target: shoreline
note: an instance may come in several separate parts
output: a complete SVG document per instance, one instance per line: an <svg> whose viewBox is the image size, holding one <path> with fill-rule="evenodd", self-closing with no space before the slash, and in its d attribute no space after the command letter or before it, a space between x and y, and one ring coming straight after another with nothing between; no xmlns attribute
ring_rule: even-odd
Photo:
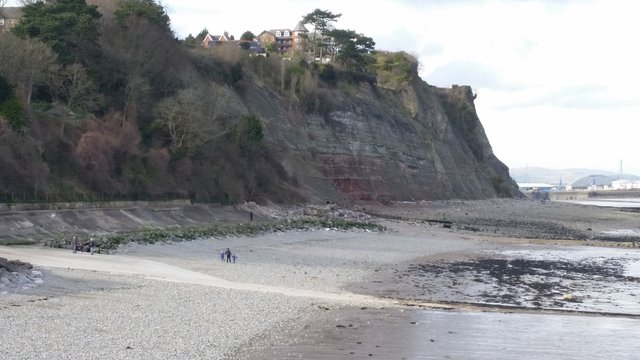
<svg viewBox="0 0 640 360"><path fill-rule="evenodd" d="M579 240L505 238L491 231L472 231L463 229L473 219L503 219L504 225L527 209L534 215L550 207L526 202L484 201L428 203L429 208L403 205L385 209L407 220L379 220L389 230L385 232L319 230L267 233L256 237L242 236L144 245L133 243L121 247L112 255L72 254L63 250L41 249L47 257L61 251L62 264L40 267L35 259L36 270L43 272L44 283L33 289L25 289L0 296L0 322L12 325L0 337L0 357L10 359L40 358L42 354L73 359L93 353L102 358L186 358L254 359L270 359L270 351L285 353L288 345L304 358L323 358L335 348L349 348L335 337L335 331L346 331L391 314L402 324L418 321L427 314L452 314L455 325L468 326L463 320L485 314L485 321L520 319L563 319L567 325L602 321L614 321L621 326L636 316L607 316L592 314L512 310L467 303L429 303L429 299L413 296L390 298L371 284L402 293L398 279L410 279L405 266L432 261L457 261L495 254L508 254L530 248L556 252L576 253L575 244L588 244ZM620 214L612 210L590 210L580 207L558 220L571 219L604 230L629 224L629 214ZM110 273L108 268L82 270L81 266L63 262L73 255L72 260L104 261L111 266L131 266L136 263L141 272L126 274ZM168 271L164 276L201 277L203 281L158 281L155 266ZM237 264L221 263L218 258L219 250L228 247L239 255ZM450 228L423 222L436 214L442 215L456 224ZM379 338L391 333L384 326L365 330L368 337ZM85 347L69 338L69 333L91 337L92 343ZM416 329L402 326L396 332L410 338ZM211 278L221 279L234 286L212 286ZM338 320L356 315L351 328ZM628 243L590 241L595 245ZM256 291L259 287L286 291ZM446 326L436 321L434 331ZM315 345L304 345L304 339L315 341ZM577 208L560 206L560 211ZM578 246L586 251L593 246ZM610 251L625 251L614 246ZM41 325L42 317L51 320ZM521 321L512 323L515 330ZM420 351L415 345L406 348ZM433 306L451 310L434 310ZM335 343L326 343L334 336ZM207 334L205 341L200 334Z"/></svg>

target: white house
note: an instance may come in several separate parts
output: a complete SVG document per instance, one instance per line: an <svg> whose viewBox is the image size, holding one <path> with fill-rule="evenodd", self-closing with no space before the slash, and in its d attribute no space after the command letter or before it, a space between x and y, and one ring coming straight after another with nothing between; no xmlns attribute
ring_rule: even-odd
<svg viewBox="0 0 640 360"><path fill-rule="evenodd" d="M611 182L611 188L615 190L623 190L636 189L640 189L640 181L636 180L631 180L619 179L621 180L616 180Z"/></svg>
<svg viewBox="0 0 640 360"><path fill-rule="evenodd" d="M519 189L519 190L523 192L542 191L551 191L556 188L556 186L544 183L518 183Z"/></svg>

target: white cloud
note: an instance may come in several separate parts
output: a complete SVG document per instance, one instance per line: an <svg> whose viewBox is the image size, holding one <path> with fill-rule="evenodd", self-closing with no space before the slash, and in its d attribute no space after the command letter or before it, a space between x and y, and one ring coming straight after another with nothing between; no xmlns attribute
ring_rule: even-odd
<svg viewBox="0 0 640 360"><path fill-rule="evenodd" d="M197 33L205 27L215 34L226 31L237 36L248 30L258 33L265 29L294 26L305 15L317 7L342 14L337 27L355 30L373 38L381 50L404 50L417 56L421 62L421 77L434 85L469 84L479 94L475 105L497 156L509 166L593 167L616 172L622 158L628 171L640 174L640 152L635 145L640 128L640 94L636 88L640 82L640 54L637 50L637 36L640 32L640 2L620 0L374 0L366 2L337 0L280 0L276 3L250 0L235 4L223 3L207 0L163 0L169 11L174 29L179 37Z"/></svg>

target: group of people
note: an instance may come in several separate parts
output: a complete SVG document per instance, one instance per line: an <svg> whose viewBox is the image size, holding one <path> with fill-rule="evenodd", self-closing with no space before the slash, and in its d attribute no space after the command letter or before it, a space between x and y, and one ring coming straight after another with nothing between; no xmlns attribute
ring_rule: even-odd
<svg viewBox="0 0 640 360"><path fill-rule="evenodd" d="M226 259L226 262L230 262L235 263L237 258L236 254L231 252L229 248L225 249L227 250L222 250L220 253L220 260L224 262Z"/></svg>
<svg viewBox="0 0 640 360"><path fill-rule="evenodd" d="M226 250L223 250L219 252L220 261L230 263L236 263L237 258L236 254L231 252L230 248L226 248ZM254 218L254 214L253 210L249 210L249 218L250 222L252 222Z"/></svg>
<svg viewBox="0 0 640 360"><path fill-rule="evenodd" d="M88 252L92 255L93 255L95 246L95 242L93 238L91 237L88 241L84 242L80 241L76 236L73 236L71 241L71 245L73 253L77 253L77 251L84 252Z"/></svg>

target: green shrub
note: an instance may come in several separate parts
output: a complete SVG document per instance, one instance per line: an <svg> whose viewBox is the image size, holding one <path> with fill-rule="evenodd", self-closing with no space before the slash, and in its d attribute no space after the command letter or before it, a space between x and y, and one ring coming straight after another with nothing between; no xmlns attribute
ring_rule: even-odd
<svg viewBox="0 0 640 360"><path fill-rule="evenodd" d="M404 52L374 52L375 63L368 65L368 72L376 74L378 85L395 88L411 81L413 78L418 76L418 62L416 58Z"/></svg>
<svg viewBox="0 0 640 360"><path fill-rule="evenodd" d="M209 79L216 80L220 82L230 83L232 80L230 74L227 73L224 67L224 63L213 57L210 53L202 51L194 52L193 57L193 64L197 72L203 77Z"/></svg>
<svg viewBox="0 0 640 360"><path fill-rule="evenodd" d="M244 76L243 71L242 65L240 62L236 62L235 64L231 66L230 71L232 82L235 83L243 79Z"/></svg>
<svg viewBox="0 0 640 360"><path fill-rule="evenodd" d="M52 109L54 104L50 102L36 100L32 102L30 106L30 110L39 113L44 113Z"/></svg>
<svg viewBox="0 0 640 360"><path fill-rule="evenodd" d="M318 76L326 83L332 85L336 85L337 79L336 71L335 71L334 67L330 64L323 64L319 66Z"/></svg>
<svg viewBox="0 0 640 360"><path fill-rule="evenodd" d="M284 220L260 223L212 225L186 227L175 229L151 229L144 231L108 236L99 241L100 246L106 249L112 249L129 242L152 243L172 241L187 241L210 237L217 238L233 236L254 236L270 232L294 230L310 230L328 228L346 231L353 230L364 230L381 232L386 231L386 227L376 224L339 219L300 218L291 220Z"/></svg>
<svg viewBox="0 0 640 360"><path fill-rule="evenodd" d="M264 137L263 128L259 118L255 115L249 115L244 118L244 122L243 126L242 131L247 140L250 144L255 145L260 143Z"/></svg>
<svg viewBox="0 0 640 360"><path fill-rule="evenodd" d="M256 154L258 154L262 146L262 141L264 137L264 130L259 118L255 115L250 115L245 117L244 118L240 133L239 144L240 150L248 159L252 160Z"/></svg>
<svg viewBox="0 0 640 360"><path fill-rule="evenodd" d="M13 88L6 78L4 78L1 74L0 77L0 103L4 102L4 101L8 100L14 96L14 93Z"/></svg>
<svg viewBox="0 0 640 360"><path fill-rule="evenodd" d="M19 101L16 97L13 97L1 103L0 104L0 117L7 119L12 129L17 130L24 128L26 125L26 123L22 117L22 107Z"/></svg>

